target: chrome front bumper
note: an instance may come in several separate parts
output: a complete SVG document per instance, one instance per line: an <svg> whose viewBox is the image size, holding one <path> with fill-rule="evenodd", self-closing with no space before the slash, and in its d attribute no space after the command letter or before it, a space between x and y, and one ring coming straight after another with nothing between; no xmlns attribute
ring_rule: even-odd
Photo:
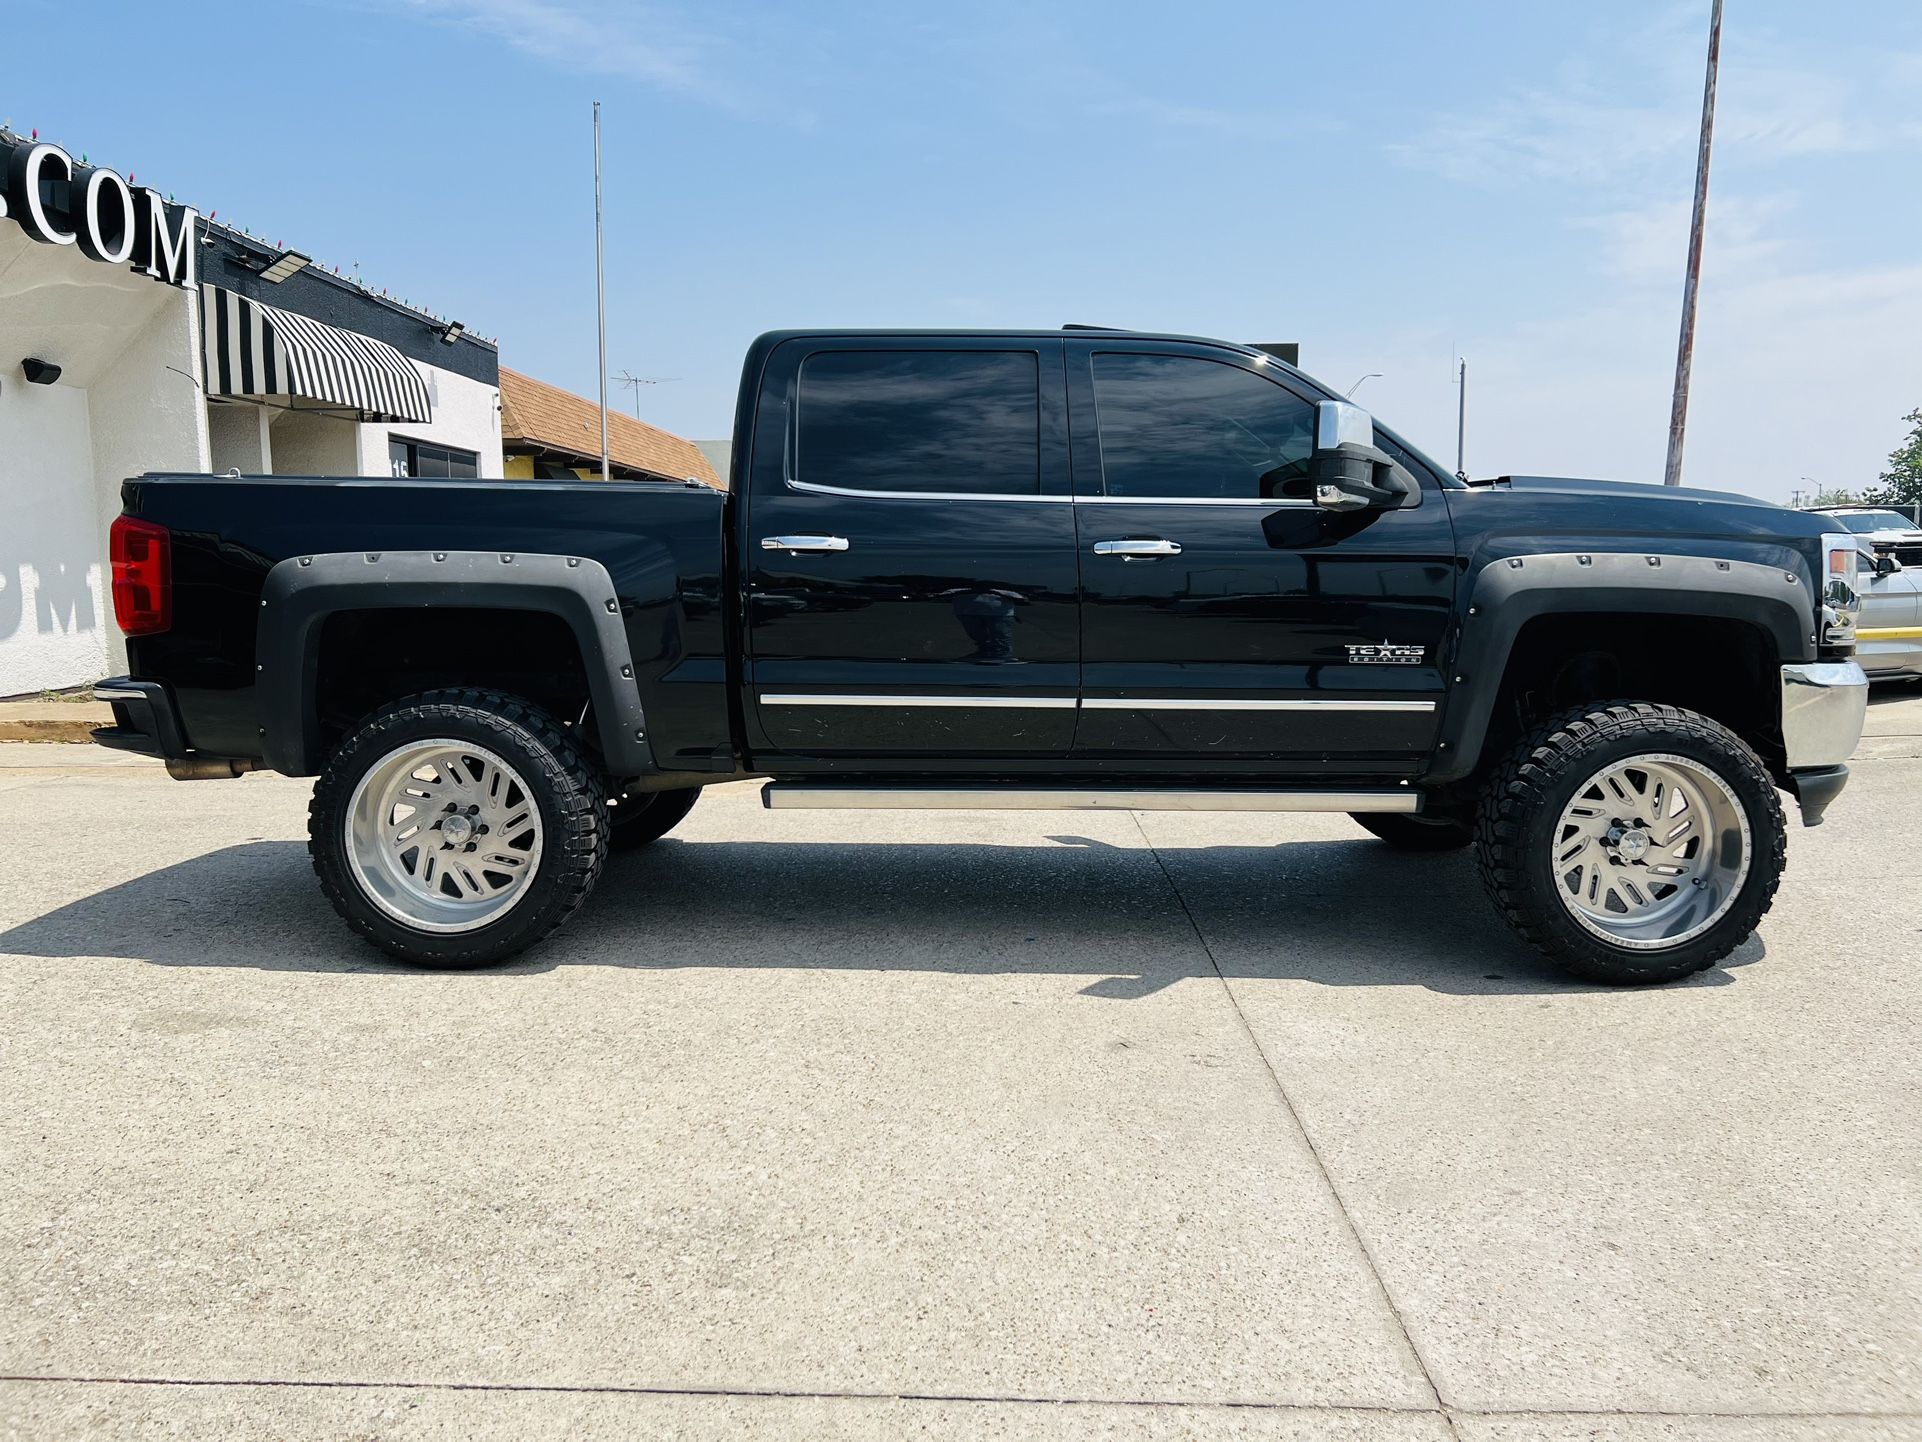
<svg viewBox="0 0 1922 1442"><path fill-rule="evenodd" d="M1868 679L1854 660L1784 665L1781 674L1781 718L1789 786L1798 801L1805 826L1819 825L1826 809L1847 783L1848 767L1844 764L1859 742L1866 718Z"/></svg>
<svg viewBox="0 0 1922 1442"><path fill-rule="evenodd" d="M1781 669L1781 726L1788 770L1837 766L1849 760L1859 742L1865 722L1868 693L1868 678L1855 660L1784 665Z"/></svg>

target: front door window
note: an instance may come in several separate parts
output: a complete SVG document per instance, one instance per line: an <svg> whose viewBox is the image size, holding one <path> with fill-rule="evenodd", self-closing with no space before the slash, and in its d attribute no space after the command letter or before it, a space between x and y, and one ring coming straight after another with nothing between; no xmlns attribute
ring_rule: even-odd
<svg viewBox="0 0 1922 1442"><path fill-rule="evenodd" d="M1104 493L1110 497L1227 500L1309 498L1307 463L1314 447L1315 407L1265 378L1228 364L1178 355L1096 353L1092 361Z"/></svg>

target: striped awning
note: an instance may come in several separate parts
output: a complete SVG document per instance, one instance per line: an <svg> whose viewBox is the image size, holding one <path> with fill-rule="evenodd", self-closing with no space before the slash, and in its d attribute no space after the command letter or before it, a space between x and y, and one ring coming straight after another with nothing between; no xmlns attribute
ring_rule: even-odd
<svg viewBox="0 0 1922 1442"><path fill-rule="evenodd" d="M293 408L347 412L364 421L427 423L432 418L427 384L414 364L392 345L317 321L218 287L201 286L208 394L260 400Z"/></svg>

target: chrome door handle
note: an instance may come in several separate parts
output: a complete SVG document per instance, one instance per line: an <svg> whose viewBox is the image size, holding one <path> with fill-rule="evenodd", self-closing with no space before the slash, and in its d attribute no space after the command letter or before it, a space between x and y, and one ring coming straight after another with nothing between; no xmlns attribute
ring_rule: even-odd
<svg viewBox="0 0 1922 1442"><path fill-rule="evenodd" d="M1125 560L1139 560L1178 555L1183 551L1179 543L1165 539L1120 539L1096 542L1092 548L1096 555L1119 555Z"/></svg>
<svg viewBox="0 0 1922 1442"><path fill-rule="evenodd" d="M761 538L760 545L763 550L808 553L845 552L849 547L849 543L844 537L824 535L784 535Z"/></svg>

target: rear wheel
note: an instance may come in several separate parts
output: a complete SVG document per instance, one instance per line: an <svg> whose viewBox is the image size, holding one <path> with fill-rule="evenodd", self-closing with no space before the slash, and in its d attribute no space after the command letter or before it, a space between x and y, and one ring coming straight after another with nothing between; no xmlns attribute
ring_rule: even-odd
<svg viewBox="0 0 1922 1442"><path fill-rule="evenodd" d="M1472 824L1458 817L1391 813L1351 813L1351 819L1394 849L1427 852L1454 850L1468 846L1475 839Z"/></svg>
<svg viewBox="0 0 1922 1442"><path fill-rule="evenodd" d="M1520 744L1487 784L1477 825L1478 864L1486 890L1500 912L1524 939L1575 975L1616 985L1669 981L1710 967L1750 936L1770 906L1786 861L1786 825L1771 777L1747 745L1712 719L1676 708L1637 702L1582 707L1548 721Z"/></svg>
<svg viewBox="0 0 1922 1442"><path fill-rule="evenodd" d="M700 787L674 791L625 795L610 803L611 847L616 850L627 850L646 845L660 838L687 816L700 795Z"/></svg>
<svg viewBox="0 0 1922 1442"><path fill-rule="evenodd" d="M466 689L430 692L390 704L356 727L338 747L318 781L310 808L310 852L325 894L353 929L392 955L417 964L458 969L502 960L547 937L578 909L598 878L607 845L606 811L599 774L580 755L567 731L551 715L517 698L493 691Z"/></svg>

